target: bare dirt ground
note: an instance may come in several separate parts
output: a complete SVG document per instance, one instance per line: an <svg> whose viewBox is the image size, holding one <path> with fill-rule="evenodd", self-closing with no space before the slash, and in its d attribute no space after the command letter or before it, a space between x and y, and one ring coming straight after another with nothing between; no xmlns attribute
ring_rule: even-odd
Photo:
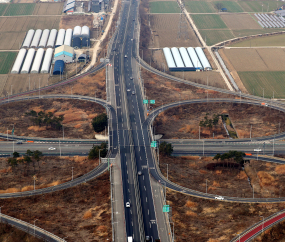
<svg viewBox="0 0 285 242"><path fill-rule="evenodd" d="M172 218L175 224L175 241L182 241L217 242L221 241L226 242L230 241L236 234L241 232L247 228L260 220L260 215L266 217L285 208L285 203L267 204L252 204L230 203L201 199L184 195L167 189L167 202L172 208ZM211 157L205 157L201 159L198 157L163 157L160 161L160 166L164 175L166 176L166 164L168 164L169 178L172 181L195 190L206 192L206 179L208 180L207 184L209 193L230 196L252 196L252 191L247 179L246 173L240 169L222 167L212 171L205 169L205 165L213 162ZM263 173L270 175L272 172L267 169L272 164L263 164ZM277 177L281 179L280 184L283 182L284 175ZM277 169L273 167L269 169Z"/></svg>
<svg viewBox="0 0 285 242"><path fill-rule="evenodd" d="M97 72L89 75L71 83L63 86L55 87L55 88L40 92L43 94L66 94L70 95L72 90L72 95L79 95L90 96L94 97L99 98L106 100L106 70L104 69L102 70Z"/></svg>
<svg viewBox="0 0 285 242"><path fill-rule="evenodd" d="M98 165L98 159L90 160L86 157L53 157L43 156L39 162L31 163L30 165L20 164L16 167L12 169L8 166L7 162L7 158L0 158L0 193L8 193L26 191L34 189L34 176L36 177L35 184L35 188L38 189L58 185L66 182L72 180L72 166L73 168L73 177L74 179L83 175L87 173L93 169Z"/></svg>
<svg viewBox="0 0 285 242"><path fill-rule="evenodd" d="M59 24L59 28L65 28L63 29L72 28L72 29L76 26L81 26L81 27L85 25L92 29L93 27L93 15L65 15L67 16L62 16Z"/></svg>
<svg viewBox="0 0 285 242"><path fill-rule="evenodd" d="M223 20L230 30L231 29L261 29L261 27L249 14L239 13L232 13L228 14L222 14L220 15Z"/></svg>
<svg viewBox="0 0 285 242"><path fill-rule="evenodd" d="M62 123L64 127L64 134L65 138L81 138L90 139L94 138L95 133L91 124L93 118L99 114L106 112L104 107L98 104L85 101L57 99L50 99L45 100L41 99L42 100L20 101L22 102L11 103L0 106L1 118L0 122L1 124L0 132L2 133L11 132L14 124L15 131L15 135L23 136L52 138L62 136L62 131L55 130L45 126L38 127L31 121L30 116L24 114L33 110L37 112L42 111L46 113L51 112L57 117L60 115L64 115L64 119Z"/></svg>
<svg viewBox="0 0 285 242"><path fill-rule="evenodd" d="M178 36L178 31L180 18L180 14L150 14L150 21L152 32L152 37L153 41L150 41L150 48L176 47L194 47L201 46L196 35L188 23L187 34L186 40L184 36L180 38Z"/></svg>
<svg viewBox="0 0 285 242"><path fill-rule="evenodd" d="M100 242L112 239L111 218L110 191L109 175L106 173L93 180L75 187L56 192L38 196L29 197L14 199L6 199L0 201L0 206L3 206L1 211L5 214L25 221L33 224L34 220L37 219L36 226L40 227L62 238L66 237L66 241L73 241Z"/></svg>
<svg viewBox="0 0 285 242"><path fill-rule="evenodd" d="M224 52L225 56L227 57L229 61L234 67L236 71L284 71L284 67L283 63L285 62L285 56L284 54L285 50L278 48L269 48L271 49L263 48L246 48L242 49L224 49L219 51Z"/></svg>
<svg viewBox="0 0 285 242"><path fill-rule="evenodd" d="M207 90L194 87L193 86L177 82L161 77L150 72L142 68L142 77L144 81L144 86L146 90L146 95L148 99L155 99L156 104L151 105L151 109L169 103L181 100L197 99L202 98L207 98ZM217 98L221 97L228 98L236 98L230 95L224 94L214 91L208 90L208 98ZM212 83L209 77L209 87ZM190 79L194 82L195 80Z"/></svg>
<svg viewBox="0 0 285 242"><path fill-rule="evenodd" d="M155 121L156 133L163 134L163 139L199 139L199 124L202 119L203 121L205 116L208 112L208 119L212 118L214 114L228 114L236 131L239 138L250 138L250 130L252 126L251 137L258 137L271 135L285 131L285 114L278 111L261 106L256 106L244 104L240 105L240 104L214 103L210 103L206 104L183 105L179 108L171 108L159 114ZM211 128L205 128L201 127L201 138L213 138L213 133L215 138L227 138L227 136L221 122L216 127ZM279 127L279 122L280 124L280 130Z"/></svg>
<svg viewBox="0 0 285 242"><path fill-rule="evenodd" d="M61 15L62 13L63 5L65 4L58 2L60 3L52 2L48 2L46 3L37 3L34 10L33 15Z"/></svg>

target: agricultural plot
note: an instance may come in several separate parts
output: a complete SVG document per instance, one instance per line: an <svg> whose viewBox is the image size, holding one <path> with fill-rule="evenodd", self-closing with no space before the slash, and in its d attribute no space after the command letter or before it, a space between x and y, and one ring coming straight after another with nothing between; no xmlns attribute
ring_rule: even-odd
<svg viewBox="0 0 285 242"><path fill-rule="evenodd" d="M5 74L9 73L10 69L11 69L17 55L17 52L0 52L0 74Z"/></svg>
<svg viewBox="0 0 285 242"><path fill-rule="evenodd" d="M191 15L192 18L195 23L198 29L226 29L227 27L219 15L215 14L200 14L198 15Z"/></svg>
<svg viewBox="0 0 285 242"><path fill-rule="evenodd" d="M212 13L216 12L215 8L213 6L210 2L198 1L185 1L185 6L188 12L191 13Z"/></svg>
<svg viewBox="0 0 285 242"><path fill-rule="evenodd" d="M258 72L238 72L239 75L244 85L250 93L259 96L263 97L263 89L264 91L264 97L269 98L273 97L273 91L274 93L274 98L284 98L285 96L285 81L284 83L285 76L285 72L283 71L262 71Z"/></svg>
<svg viewBox="0 0 285 242"><path fill-rule="evenodd" d="M242 7L245 12L268 12L276 10L278 8L283 5L283 3L278 1L240 1L239 3L241 7Z"/></svg>
<svg viewBox="0 0 285 242"><path fill-rule="evenodd" d="M262 27L248 14L224 14L220 16L222 19L228 27L228 28L233 30L235 29L239 30L246 29L262 29Z"/></svg>
<svg viewBox="0 0 285 242"><path fill-rule="evenodd" d="M33 11L34 11L35 5L34 3L18 3L16 4L9 4L8 8L7 9L4 14L4 16L11 16L28 15L32 15Z"/></svg>
<svg viewBox="0 0 285 242"><path fill-rule="evenodd" d="M177 47L201 46L195 34L190 26L188 26L186 34L188 38L187 39L183 38L178 39L178 30L180 17L179 14L151 14L150 17L151 28L152 28L154 35L154 41L150 43L154 48L172 47L176 46Z"/></svg>
<svg viewBox="0 0 285 242"><path fill-rule="evenodd" d="M209 45L210 46L223 41L226 40L231 39L235 37L230 30L200 30L200 33L204 40L206 40L207 45Z"/></svg>
<svg viewBox="0 0 285 242"><path fill-rule="evenodd" d="M220 11L222 8L226 8L227 10L227 12L244 12L244 11L240 6L238 3L231 1L216 1L212 2L212 3L216 9Z"/></svg>
<svg viewBox="0 0 285 242"><path fill-rule="evenodd" d="M161 2L163 1L159 1L157 2L150 2L149 4L150 8L150 12L153 13L180 13L180 9L177 3L173 1L167 1Z"/></svg>
<svg viewBox="0 0 285 242"><path fill-rule="evenodd" d="M239 49L233 48L235 49L228 49L222 50L230 63L232 64L236 71L284 71L285 55L285 50L277 48L276 49L272 48L268 49L269 48L256 48L258 49L251 48Z"/></svg>
<svg viewBox="0 0 285 242"><path fill-rule="evenodd" d="M26 34L26 32L0 32L0 49L3 50L18 50L21 46Z"/></svg>
<svg viewBox="0 0 285 242"><path fill-rule="evenodd" d="M285 35L283 34L279 34L277 35L267 36L255 38L238 42L230 45L232 47L251 47L270 46L284 46L285 40Z"/></svg>
<svg viewBox="0 0 285 242"><path fill-rule="evenodd" d="M233 30L233 34L237 37L247 36L252 35L262 34L269 33L280 32L285 31L285 29L283 28L268 28L264 29L263 28L259 29L247 29L237 30Z"/></svg>
<svg viewBox="0 0 285 242"><path fill-rule="evenodd" d="M2 16L8 5L9 4L0 4L0 16Z"/></svg>
<svg viewBox="0 0 285 242"><path fill-rule="evenodd" d="M55 3L37 3L33 12L33 15L61 15L63 7L63 2L61 3L57 3L53 2Z"/></svg>

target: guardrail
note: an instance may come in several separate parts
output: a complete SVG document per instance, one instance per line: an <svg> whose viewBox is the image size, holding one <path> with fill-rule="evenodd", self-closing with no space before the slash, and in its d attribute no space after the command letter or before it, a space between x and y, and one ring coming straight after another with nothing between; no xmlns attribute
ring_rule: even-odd
<svg viewBox="0 0 285 242"><path fill-rule="evenodd" d="M55 241L62 242L66 242L65 240L43 229L28 223L19 219L14 218L7 215L4 215L2 212L0 215L1 218L1 222L6 222L11 225L21 230L37 237L44 240L45 241L50 241L54 242Z"/></svg>

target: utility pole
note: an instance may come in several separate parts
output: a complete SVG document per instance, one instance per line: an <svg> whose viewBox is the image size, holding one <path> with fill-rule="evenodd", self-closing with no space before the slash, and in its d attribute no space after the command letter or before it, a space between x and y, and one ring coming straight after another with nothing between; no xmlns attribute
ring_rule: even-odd
<svg viewBox="0 0 285 242"><path fill-rule="evenodd" d="M72 167L72 182L73 180L73 171L74 167Z"/></svg>
<svg viewBox="0 0 285 242"><path fill-rule="evenodd" d="M252 126L251 124L250 133L250 140L252 137Z"/></svg>
<svg viewBox="0 0 285 242"><path fill-rule="evenodd" d="M168 179L168 164L166 164L167 166L167 181Z"/></svg>
<svg viewBox="0 0 285 242"><path fill-rule="evenodd" d="M199 141L200 139L200 124L199 126Z"/></svg>

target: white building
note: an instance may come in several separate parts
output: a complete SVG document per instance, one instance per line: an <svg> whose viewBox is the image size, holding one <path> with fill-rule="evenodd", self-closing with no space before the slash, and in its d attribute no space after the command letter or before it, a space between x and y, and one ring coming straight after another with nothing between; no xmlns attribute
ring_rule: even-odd
<svg viewBox="0 0 285 242"><path fill-rule="evenodd" d="M73 62L74 56L74 49L71 47L67 45L63 45L61 46L56 48L54 54L54 58L53 62L55 62L57 60L62 60L66 63L70 63Z"/></svg>

